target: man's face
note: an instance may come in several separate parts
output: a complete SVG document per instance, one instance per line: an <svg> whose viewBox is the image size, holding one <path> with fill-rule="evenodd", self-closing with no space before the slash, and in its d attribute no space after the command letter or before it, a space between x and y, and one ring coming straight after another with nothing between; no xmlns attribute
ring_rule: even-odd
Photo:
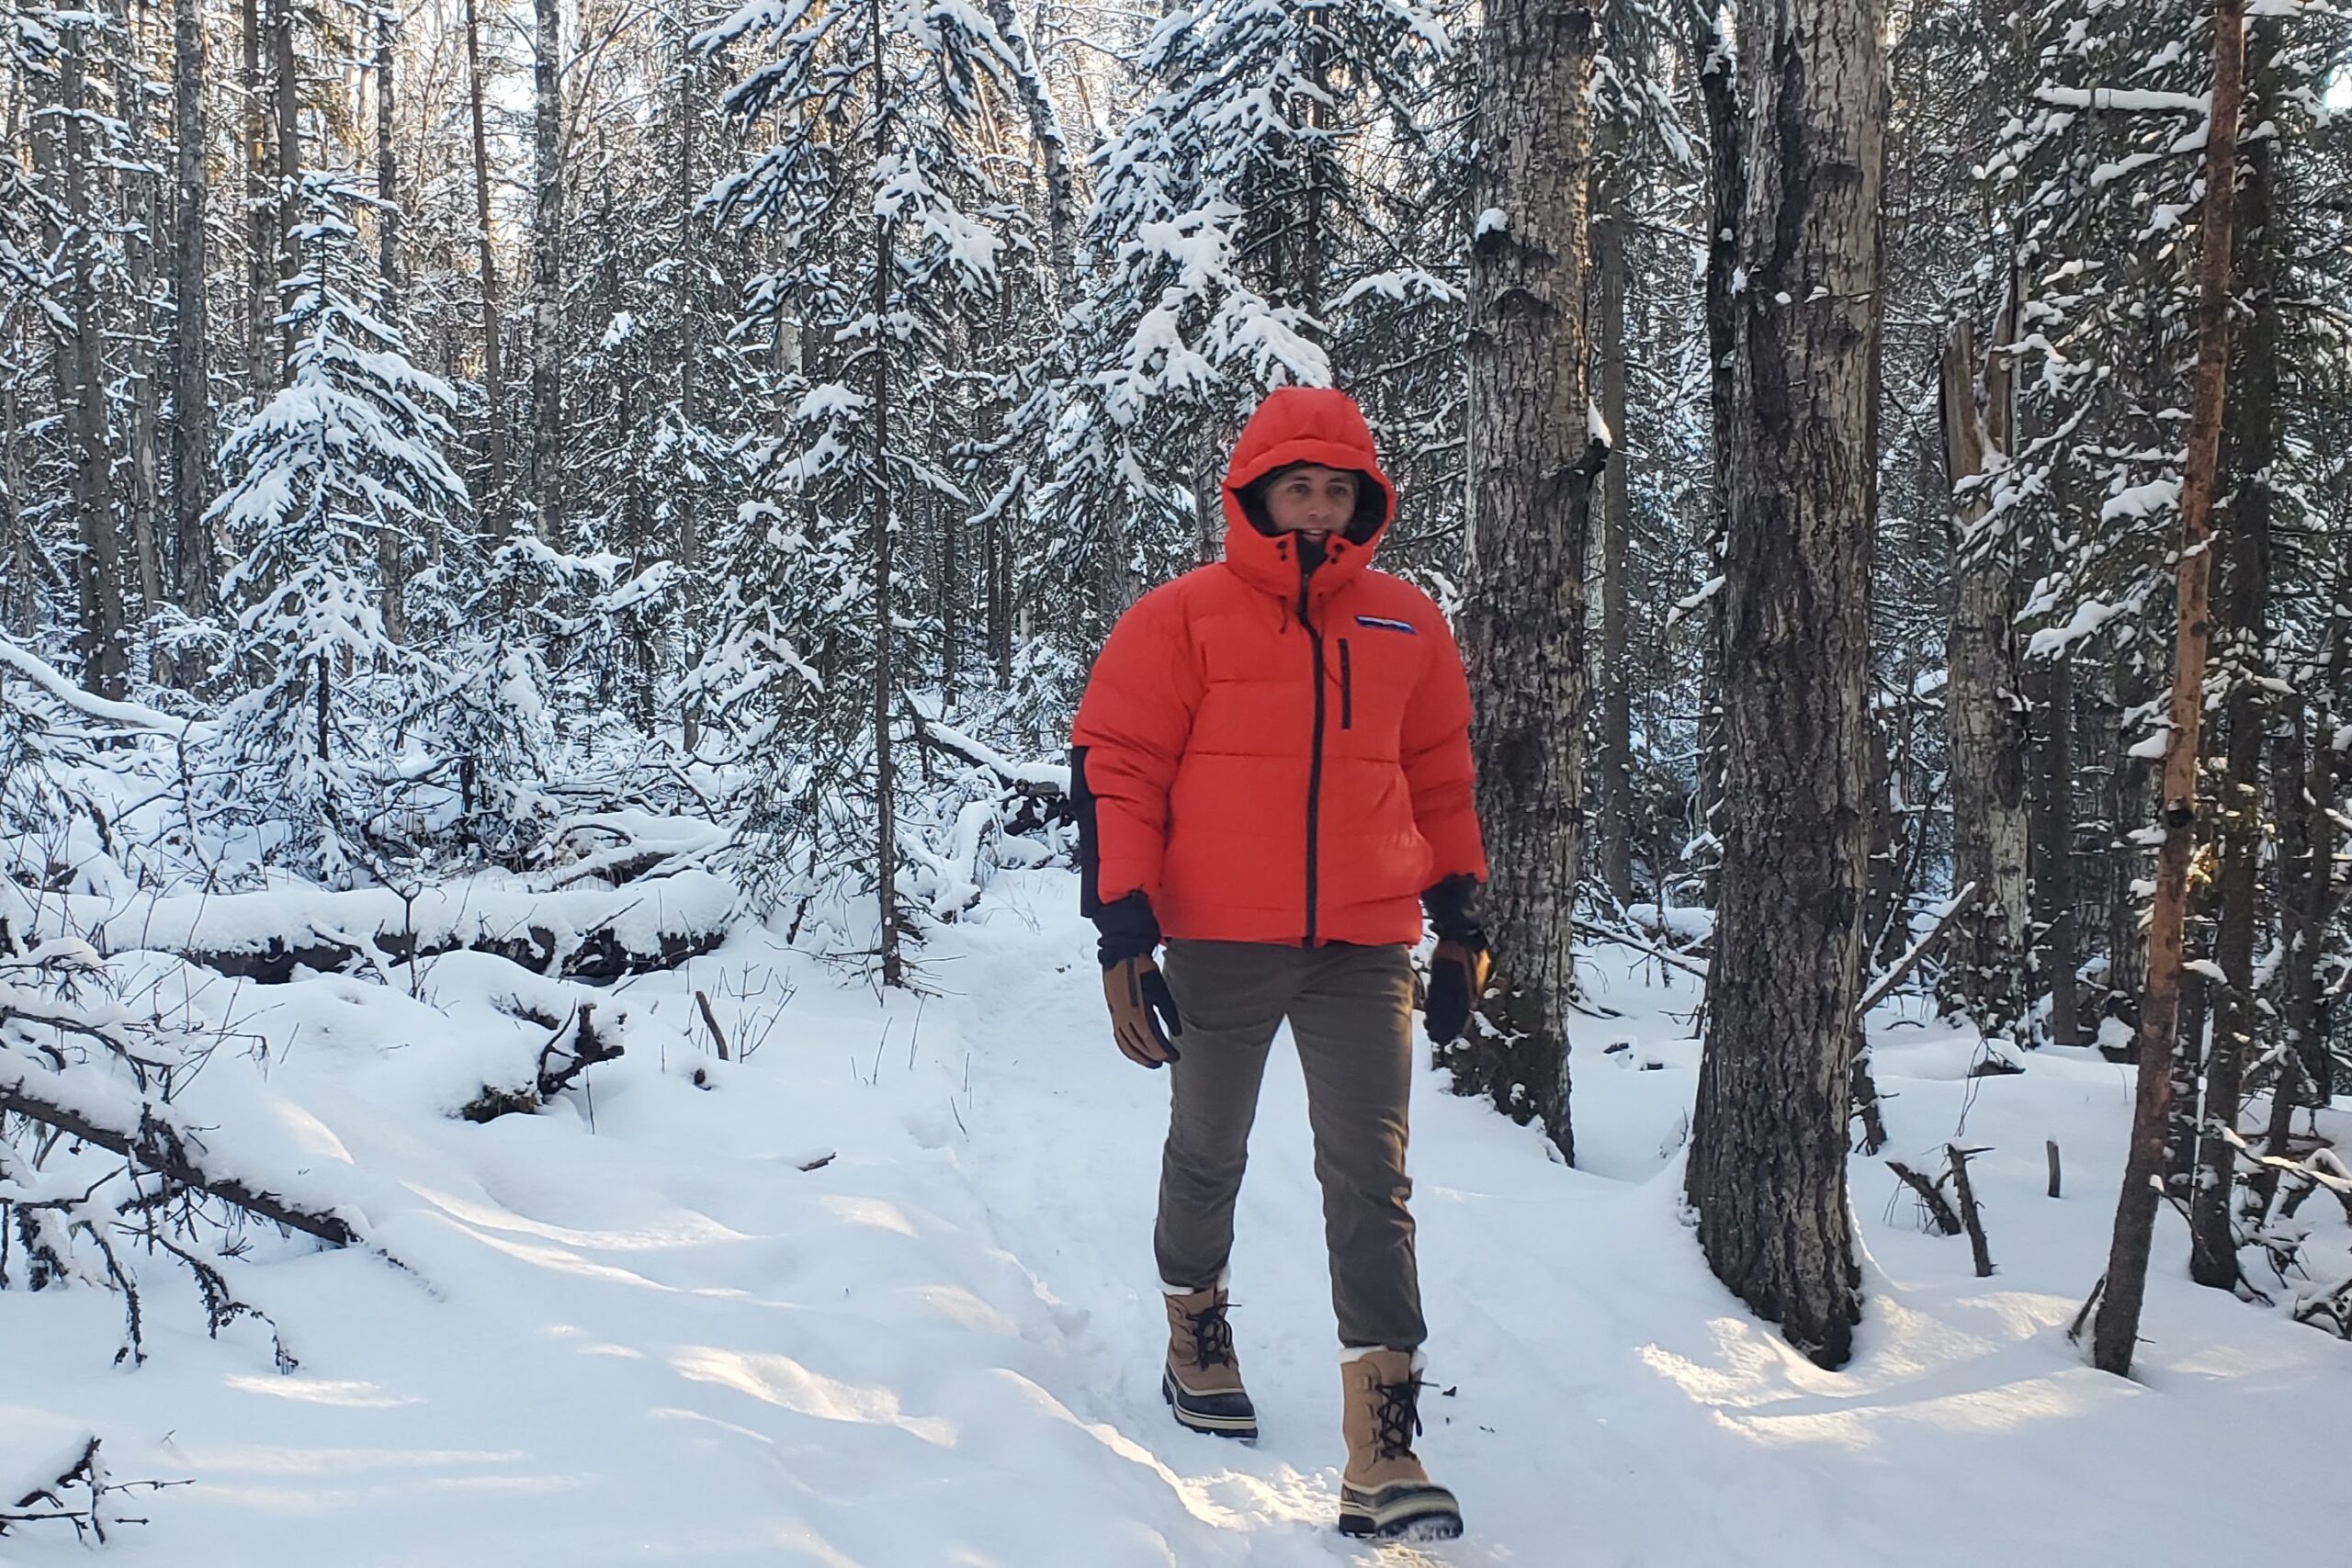
<svg viewBox="0 0 2352 1568"><path fill-rule="evenodd" d="M1358 473L1305 463L1283 470L1269 486L1262 496L1267 515L1275 532L1298 534L1321 543L1332 533L1343 531L1353 518L1359 486Z"/></svg>

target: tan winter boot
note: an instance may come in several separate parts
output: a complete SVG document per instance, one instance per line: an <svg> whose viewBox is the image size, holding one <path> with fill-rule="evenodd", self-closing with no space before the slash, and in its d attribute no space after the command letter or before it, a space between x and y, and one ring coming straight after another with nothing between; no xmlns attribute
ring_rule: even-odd
<svg viewBox="0 0 2352 1568"><path fill-rule="evenodd" d="M1161 1392L1179 1423L1193 1430L1252 1441L1259 1436L1254 1407L1242 1384L1227 1314L1228 1301L1222 1284L1187 1292L1163 1287L1170 1334Z"/></svg>
<svg viewBox="0 0 2352 1568"><path fill-rule="evenodd" d="M1418 1415L1421 1359L1417 1352L1374 1348L1343 1351L1343 1427L1348 1451L1337 1528L1346 1536L1390 1539L1450 1539L1462 1534L1463 1523L1456 1499L1449 1491L1431 1483L1411 1446L1421 1428Z"/></svg>

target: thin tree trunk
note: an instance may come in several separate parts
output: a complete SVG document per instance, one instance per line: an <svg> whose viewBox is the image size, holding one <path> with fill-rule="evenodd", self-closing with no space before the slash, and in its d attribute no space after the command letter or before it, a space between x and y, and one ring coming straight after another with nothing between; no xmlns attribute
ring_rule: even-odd
<svg viewBox="0 0 2352 1568"><path fill-rule="evenodd" d="M240 124L245 176L245 260L243 339L245 391L257 404L266 399L277 385L277 366L271 351L272 325L277 313L272 264L277 252L276 200L271 181L267 106L263 68L264 22L260 0L240 0L242 59L240 79L243 111Z"/></svg>
<svg viewBox="0 0 2352 1568"><path fill-rule="evenodd" d="M96 694L119 700L127 694L125 622L111 480L112 453L101 355L104 330L92 254L96 247L90 186L92 167L85 67L90 28L84 22L63 27L56 77L62 131L42 135L35 145L51 149L63 186L64 229L51 236L52 248L64 247L69 254L68 310L75 330L57 343L56 369L73 465L74 517L80 548L74 563L83 685Z"/></svg>
<svg viewBox="0 0 2352 1568"><path fill-rule="evenodd" d="M527 486L540 539L560 547L563 540L562 394L560 324L564 197L560 83L560 0L533 0L535 25L534 93L535 199L532 243L533 427Z"/></svg>
<svg viewBox="0 0 2352 1568"><path fill-rule="evenodd" d="M485 493L479 499L493 542L504 539L508 527L506 495L507 441L500 357L502 326L495 256L492 243L484 111L484 89L480 51L477 0L464 0L465 39L469 66L469 102L473 164L476 231L480 276L488 474Z"/></svg>
<svg viewBox="0 0 2352 1568"><path fill-rule="evenodd" d="M1031 135L1041 158L1046 194L1049 256L1057 287L1054 309L1065 308L1073 297L1078 201L1059 114L1046 88L1041 67L1010 0L988 0L989 20L1020 61L1019 91Z"/></svg>
<svg viewBox="0 0 2352 1568"><path fill-rule="evenodd" d="M275 91L277 164L277 203L274 233L279 260L278 276L281 287L298 274L303 259L290 231L302 210L300 193L301 165L300 137L300 79L296 55L294 0L273 0L271 41ZM296 328L290 321L285 325L278 347L277 363L281 369L290 365L296 345Z"/></svg>
<svg viewBox="0 0 2352 1568"><path fill-rule="evenodd" d="M2132 1363L2165 1158L2164 1142L2177 1022L2189 865L2198 827L2198 767L2207 646L2211 519L2215 496L2229 353L2229 299L2233 211L2226 195L2235 189L2240 102L2245 60L2245 0L2215 0L2215 70L2206 144L2195 394L2181 494L2175 666L2165 765L2162 842L2150 926L2147 996L2142 1010L2135 1118L2094 1333L2094 1364L2116 1375L2128 1375Z"/></svg>
<svg viewBox="0 0 2352 1568"><path fill-rule="evenodd" d="M1689 1158L1688 1185L1702 1247L1716 1275L1821 1366L1846 1362L1860 1305L1845 1178L1854 1015L1860 997L1871 730L1867 705L1871 571L1875 519L1881 262L1878 206L1886 151L1883 0L1746 0L1739 18L1740 81L1747 104L1746 197L1738 234L1746 284L1737 297L1725 590L1725 843L1708 1021Z"/></svg>
<svg viewBox="0 0 2352 1568"><path fill-rule="evenodd" d="M172 528L175 594L181 609L194 618L209 615L220 567L205 514L210 500L211 421L206 281L209 254L204 101L206 68L205 41L199 0L174 0L175 183L173 302ZM198 671L193 660L177 673L183 683L191 682Z"/></svg>
<svg viewBox="0 0 2352 1568"><path fill-rule="evenodd" d="M2255 964L2264 828L2262 764L2267 746L2270 703L2266 692L2272 509L2270 474L2278 456L2278 302L2275 276L2272 215L2273 140L2258 138L2245 147L2232 223L2233 296L2247 317L2233 345L2232 378L2237 392L2229 401L2219 464L2227 485L2222 601L2217 620L2226 648L2226 769L2219 814L2221 846L2214 959L2227 980L2211 987L2213 1024L2207 1059L2190 1219L2192 1279L2211 1288L2233 1289L2238 1281L2234 1215L2237 1189L2236 1128L2246 1062L2257 1041ZM2251 114L2276 101L2275 28L2256 22L2247 41Z"/></svg>
<svg viewBox="0 0 2352 1568"><path fill-rule="evenodd" d="M2082 964L2076 920L2074 851L2073 672L2063 654L2030 667L2025 678L2032 709L2041 723L2031 739L2037 772L2029 812L2032 839L2030 893L2041 934L2036 972L2048 988L2050 1007L2047 1032L2052 1044L2074 1046L2082 1043L2076 976Z"/></svg>
<svg viewBox="0 0 2352 1568"><path fill-rule="evenodd" d="M1630 692L1633 657L1627 641L1631 521L1628 460L1623 454L1627 390L1625 151L1623 126L1613 118L1599 137L1594 164L1592 231L1593 267L1599 301L1595 357L1599 373L1600 414L1618 454L1604 474L1599 552L1600 642L1593 663L1597 691L1595 782L1599 795L1597 851L1601 879L1620 907L1633 899L1633 826Z"/></svg>
<svg viewBox="0 0 2352 1568"><path fill-rule="evenodd" d="M883 326L889 315L895 264L895 236L888 218L876 219L871 301L876 328L872 341L873 462L873 543L876 603L872 729L876 753L877 941L881 982L893 987L904 983L896 899L896 777L890 729L896 683L894 664L892 497L889 469L890 339ZM886 54L882 4L868 0L876 164L885 156L883 104L887 94Z"/></svg>
<svg viewBox="0 0 2352 1568"><path fill-rule="evenodd" d="M1945 708L1951 750L1953 885L1975 884L1980 895L1962 919L1944 978L1945 999L1988 1034L2021 1038L2027 1009L2028 825L2025 800L2027 743L2017 639L2018 579L2007 520L1992 517L1994 477L2006 466L2013 417L2009 345L2014 340L2017 300L2007 297L1980 372L1968 323L1957 322L1946 341L1939 392L1948 481L1953 492L1949 520L1954 564L1953 606L1947 640L1949 673Z"/></svg>
<svg viewBox="0 0 2352 1568"><path fill-rule="evenodd" d="M379 228L379 315L389 324L399 324L404 310L403 277L401 258L401 215L399 204L395 111L394 36L398 17L386 0L386 8L376 11L377 47L373 64L376 90L376 195L380 205L375 216ZM393 642L405 642L408 631L405 600L407 553L401 525L388 522L379 526L376 542L384 632Z"/></svg>
<svg viewBox="0 0 2352 1568"><path fill-rule="evenodd" d="M122 367L121 473L118 494L119 525L129 536L139 598L138 621L150 627L167 604L163 544L157 525L163 509L162 383L154 345L158 341L155 241L162 222L156 170L158 154L150 139L153 115L144 96L142 49L128 0L115 0L110 18L121 34L121 44L110 51L114 80L114 110L122 128L124 165L111 171L128 288L119 294L114 334L129 352ZM169 669L151 655L146 676L156 682L168 679Z"/></svg>
<svg viewBox="0 0 2352 1568"><path fill-rule="evenodd" d="M1487 1093L1518 1120L1539 1117L1557 1147L1572 1161L1567 1015L1573 997L1572 919L1581 849L1581 744L1588 696L1584 655L1584 570L1592 468L1587 423L1585 310L1588 113L1585 91L1595 48L1589 10L1568 0L1493 0L1487 10L1478 59L1484 183L1478 205L1508 215L1504 227L1487 226L1472 250L1470 351L1472 581L1463 620L1471 678L1479 812L1489 835L1487 927L1498 960L1497 998L1487 1010L1502 1038L1476 1041L1452 1057L1458 1089Z"/></svg>

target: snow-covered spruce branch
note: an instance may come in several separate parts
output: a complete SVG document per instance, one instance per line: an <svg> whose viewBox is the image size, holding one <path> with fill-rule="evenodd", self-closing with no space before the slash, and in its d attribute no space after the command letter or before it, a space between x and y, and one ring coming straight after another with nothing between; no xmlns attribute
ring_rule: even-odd
<svg viewBox="0 0 2352 1568"><path fill-rule="evenodd" d="M149 1520L108 1512L108 1496L135 1491L152 1492L191 1483L186 1481L113 1482L107 1475L101 1456L101 1441L95 1434L82 1440L72 1461L62 1463L53 1475L35 1483L14 1498L10 1506L0 1511L0 1537L17 1525L66 1523L85 1544L107 1542L108 1528L130 1524L147 1524ZM76 1492L86 1495L86 1504L74 1498Z"/></svg>

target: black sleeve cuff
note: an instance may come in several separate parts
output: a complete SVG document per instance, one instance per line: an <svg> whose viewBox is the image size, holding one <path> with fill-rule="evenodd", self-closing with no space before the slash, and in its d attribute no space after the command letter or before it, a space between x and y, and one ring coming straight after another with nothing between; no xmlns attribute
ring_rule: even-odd
<svg viewBox="0 0 2352 1568"><path fill-rule="evenodd" d="M1460 942L1476 946L1485 946L1485 938L1479 923L1477 897L1481 884L1466 874L1456 874L1443 879L1424 891L1420 897L1430 924L1440 939Z"/></svg>
<svg viewBox="0 0 2352 1568"><path fill-rule="evenodd" d="M1138 890L1113 903L1097 907L1091 916L1099 931L1098 956L1105 970L1125 960L1151 953L1161 942L1161 933L1146 895Z"/></svg>

